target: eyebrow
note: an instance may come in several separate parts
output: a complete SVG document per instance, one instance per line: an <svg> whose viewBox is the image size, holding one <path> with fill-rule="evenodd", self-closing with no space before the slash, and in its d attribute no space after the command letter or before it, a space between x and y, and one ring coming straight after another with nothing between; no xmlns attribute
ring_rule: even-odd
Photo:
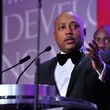
<svg viewBox="0 0 110 110"><path fill-rule="evenodd" d="M79 23L75 21L71 21L70 24L73 23L74 24L78 24L80 27L80 24ZM58 26L66 23L64 22L57 24Z"/></svg>
<svg viewBox="0 0 110 110"><path fill-rule="evenodd" d="M70 22L73 23L80 25L78 22L74 21Z"/></svg>

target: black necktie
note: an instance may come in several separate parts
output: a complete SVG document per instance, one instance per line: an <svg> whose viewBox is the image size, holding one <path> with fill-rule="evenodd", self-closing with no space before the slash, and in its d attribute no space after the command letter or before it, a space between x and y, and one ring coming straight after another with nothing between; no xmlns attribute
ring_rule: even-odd
<svg viewBox="0 0 110 110"><path fill-rule="evenodd" d="M64 65L69 57L70 59L71 57L71 59L73 63L73 64L77 64L78 63L80 59L82 54L81 53L80 51L76 51L71 53L65 54L57 54L57 59L60 65Z"/></svg>

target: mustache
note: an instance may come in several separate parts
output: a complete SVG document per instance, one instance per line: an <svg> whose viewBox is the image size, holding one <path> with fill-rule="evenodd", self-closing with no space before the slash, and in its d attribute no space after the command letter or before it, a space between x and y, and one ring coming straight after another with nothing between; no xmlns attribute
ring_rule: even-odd
<svg viewBox="0 0 110 110"><path fill-rule="evenodd" d="M64 42L70 40L76 41L74 40L76 40L73 36L69 35L71 36L66 36L66 39L65 37Z"/></svg>

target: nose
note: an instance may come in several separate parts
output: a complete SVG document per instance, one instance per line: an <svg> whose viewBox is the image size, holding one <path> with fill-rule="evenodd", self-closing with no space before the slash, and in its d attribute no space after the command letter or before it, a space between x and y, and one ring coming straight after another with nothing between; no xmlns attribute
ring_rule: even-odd
<svg viewBox="0 0 110 110"><path fill-rule="evenodd" d="M98 45L100 50L104 50L106 47L106 46L105 42L100 42Z"/></svg>
<svg viewBox="0 0 110 110"><path fill-rule="evenodd" d="M67 32L66 34L73 35L73 31L71 27L69 26L68 25Z"/></svg>

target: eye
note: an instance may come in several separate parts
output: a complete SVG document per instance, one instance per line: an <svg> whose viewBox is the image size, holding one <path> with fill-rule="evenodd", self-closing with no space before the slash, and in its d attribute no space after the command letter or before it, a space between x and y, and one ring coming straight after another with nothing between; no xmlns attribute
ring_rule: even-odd
<svg viewBox="0 0 110 110"><path fill-rule="evenodd" d="M72 23L71 26L72 29L76 29L80 28L80 25L76 23Z"/></svg>
<svg viewBox="0 0 110 110"><path fill-rule="evenodd" d="M65 28L66 26L65 25L61 25L57 28L60 30L66 29Z"/></svg>
<svg viewBox="0 0 110 110"><path fill-rule="evenodd" d="M110 37L107 37L104 39L105 43L110 43Z"/></svg>
<svg viewBox="0 0 110 110"><path fill-rule="evenodd" d="M102 40L99 38L95 38L96 43L97 42L100 42Z"/></svg>

